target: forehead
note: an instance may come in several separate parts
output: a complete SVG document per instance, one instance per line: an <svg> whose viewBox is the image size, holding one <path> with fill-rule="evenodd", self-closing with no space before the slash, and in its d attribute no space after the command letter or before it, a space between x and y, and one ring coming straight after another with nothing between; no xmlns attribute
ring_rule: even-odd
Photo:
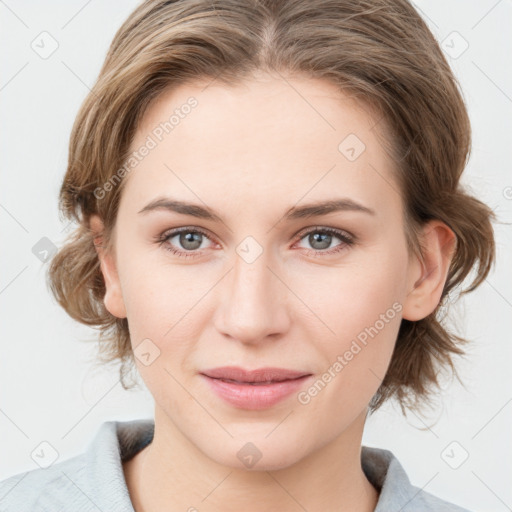
<svg viewBox="0 0 512 512"><path fill-rule="evenodd" d="M361 104L329 82L306 78L260 75L233 87L213 81L200 81L165 91L150 105L140 123L131 145L131 151L137 151L145 145L151 148L128 176L125 191L139 204L167 191L184 199L197 200L202 194L221 208L224 200L229 197L231 205L238 200L242 206L253 200L255 206L264 207L266 198L288 205L297 203L303 197L312 200L329 196L341 195L368 202L399 202L392 161L382 146L379 136L382 125L367 105Z"/></svg>

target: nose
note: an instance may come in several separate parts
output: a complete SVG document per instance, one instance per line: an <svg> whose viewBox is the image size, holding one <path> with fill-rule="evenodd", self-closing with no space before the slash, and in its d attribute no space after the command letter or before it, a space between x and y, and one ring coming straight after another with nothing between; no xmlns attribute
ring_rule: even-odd
<svg viewBox="0 0 512 512"><path fill-rule="evenodd" d="M288 330L290 325L290 316L288 310L289 298L289 291L281 278L264 250L254 261L247 259L235 252L233 259L233 268L223 281L220 293L220 303L215 315L215 322L217 330L224 335L245 344L257 344L269 339L274 340Z"/></svg>

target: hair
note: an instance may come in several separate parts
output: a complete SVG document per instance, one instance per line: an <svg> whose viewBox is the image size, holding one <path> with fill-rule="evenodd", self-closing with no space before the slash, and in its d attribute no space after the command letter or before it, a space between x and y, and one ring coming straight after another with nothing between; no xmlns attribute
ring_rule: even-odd
<svg viewBox="0 0 512 512"><path fill-rule="evenodd" d="M394 159L396 178L403 200L406 237L409 249L421 257L420 228L433 218L444 222L456 235L456 243L439 305L429 316L415 322L402 319L389 368L369 407L371 413L392 397L397 399L401 408L418 409L440 387L439 370L450 369L457 375L452 356L465 354L462 347L467 340L449 331L440 314L454 288L461 287L471 270L474 275L461 294L474 290L486 278L496 258L492 221L495 217L491 209L463 189L459 181L471 151L471 127L459 85L433 34L408 0L189 0L173 1L151 0L140 3L116 33L96 82L80 108L71 133L68 165L59 196L60 215L78 224L52 260L48 270L48 282L54 297L73 319L99 329L99 355L103 362L120 362L121 384L129 390L125 379L134 364L127 319L115 318L104 306L105 285L89 222L92 213L103 219L107 246L110 242L125 178L120 180L136 128L150 103L165 90L202 79L217 80L229 87L250 78L254 72L283 73L327 81L379 114L390 158Z"/></svg>

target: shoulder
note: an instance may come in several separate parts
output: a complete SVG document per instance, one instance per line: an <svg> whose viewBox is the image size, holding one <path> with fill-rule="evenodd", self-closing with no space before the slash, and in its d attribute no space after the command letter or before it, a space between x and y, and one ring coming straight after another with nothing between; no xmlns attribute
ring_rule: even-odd
<svg viewBox="0 0 512 512"><path fill-rule="evenodd" d="M410 480L401 464L391 451L383 449L363 446L361 456L363 470L370 481L376 488L380 489L380 494L375 512L387 512L391 510L408 510L416 512L471 512L455 504L446 501L411 484Z"/></svg>
<svg viewBox="0 0 512 512"><path fill-rule="evenodd" d="M44 469L39 468L16 474L0 482L0 512L6 512L45 511L65 509L66 505L73 503L82 504L84 496L80 493L80 486L83 482L86 464L85 453Z"/></svg>
<svg viewBox="0 0 512 512"><path fill-rule="evenodd" d="M102 424L84 453L44 468L39 468L16 474L0 482L0 512L59 512L65 510L96 510L133 512L123 470L123 460L129 458L151 441L154 427L152 420L109 421Z"/></svg>

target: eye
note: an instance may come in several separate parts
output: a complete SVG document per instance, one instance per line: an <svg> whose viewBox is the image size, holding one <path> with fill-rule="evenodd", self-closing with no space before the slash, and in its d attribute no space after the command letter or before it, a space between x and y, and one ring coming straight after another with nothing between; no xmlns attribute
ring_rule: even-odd
<svg viewBox="0 0 512 512"><path fill-rule="evenodd" d="M200 256L202 249L208 248L206 241L211 241L207 233L199 228L181 227L164 232L157 240L159 244L172 253L185 258ZM346 249L354 244L356 240L354 236L344 231L333 228L323 227L315 227L299 234L299 242L303 240L310 244L313 249L305 248L308 253L313 253L313 255L328 255L336 253ZM333 239L337 239L342 242L332 247Z"/></svg>
<svg viewBox="0 0 512 512"><path fill-rule="evenodd" d="M313 249L306 248L306 250L310 251L315 254L330 254L337 253L349 247L355 243L355 237L346 232L337 229L324 227L316 227L306 232L307 233L302 232L299 241L305 240ZM336 238L342 242L332 247L333 239L337 239Z"/></svg>
<svg viewBox="0 0 512 512"><path fill-rule="evenodd" d="M197 256L200 252L199 250L205 248L204 244L205 240L210 240L205 232L197 228L183 227L165 232L162 236L158 238L159 243L167 250L182 257L192 257ZM171 240L176 239L174 242Z"/></svg>

